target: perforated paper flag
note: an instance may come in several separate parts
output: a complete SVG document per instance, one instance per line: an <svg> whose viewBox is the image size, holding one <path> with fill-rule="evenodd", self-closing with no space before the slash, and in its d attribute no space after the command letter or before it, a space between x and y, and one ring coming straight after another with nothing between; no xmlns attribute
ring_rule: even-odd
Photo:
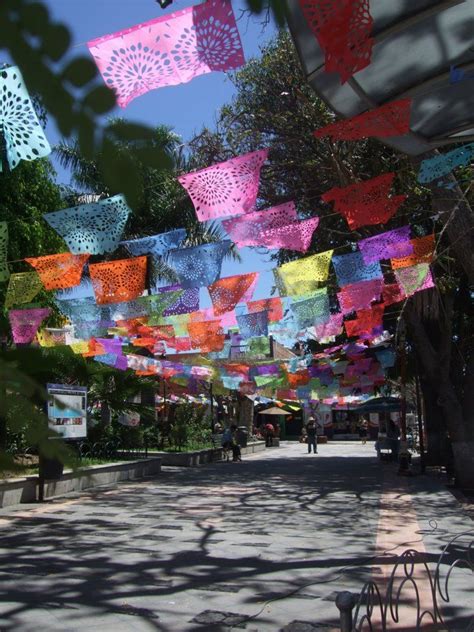
<svg viewBox="0 0 474 632"><path fill-rule="evenodd" d="M198 171L189 173L178 177L179 182L187 191L193 202L198 220L205 221L224 216L239 215L254 210L259 187L261 168L268 156L268 150L260 150L239 156Z"/></svg>
<svg viewBox="0 0 474 632"><path fill-rule="evenodd" d="M98 202L80 205L56 212L45 214L44 218L50 225L65 241L70 251L74 254L102 254L114 251L118 246L129 215L131 211L122 195L117 195Z"/></svg>
<svg viewBox="0 0 474 632"><path fill-rule="evenodd" d="M170 250L167 256L167 262L175 271L183 288L194 288L211 285L219 278L223 259L229 251L232 244L229 239L221 242L200 245L194 247Z"/></svg>
<svg viewBox="0 0 474 632"><path fill-rule="evenodd" d="M419 291L425 290L434 287L434 283L429 264L425 263L422 263L414 266L402 268L395 270L395 276L399 285L402 289L404 293L408 297Z"/></svg>
<svg viewBox="0 0 474 632"><path fill-rule="evenodd" d="M421 183L428 183L447 175L456 167L468 165L474 157L474 142L461 147L428 159L423 160L421 164L417 179Z"/></svg>
<svg viewBox="0 0 474 632"><path fill-rule="evenodd" d="M239 246L255 245L256 236L261 232L279 228L298 221L297 211L294 202L289 202L261 211L248 212L244 215L223 221L222 224L224 228L233 241Z"/></svg>
<svg viewBox="0 0 474 632"><path fill-rule="evenodd" d="M318 323L327 322L330 317L330 311L329 298L327 292L327 288L323 288L318 290L312 295L301 300L292 301L290 308L300 329L313 326Z"/></svg>
<svg viewBox="0 0 474 632"><path fill-rule="evenodd" d="M180 295L181 291L169 292L153 296L140 297L133 300L110 305L110 317L116 321L142 317L146 316L150 318L149 324L153 324L150 320L162 317L164 310L172 304Z"/></svg>
<svg viewBox="0 0 474 632"><path fill-rule="evenodd" d="M383 328L383 324L384 304L374 306L370 309L357 311L357 318L354 320L346 320L344 324L348 337L355 336L368 339L380 334Z"/></svg>
<svg viewBox="0 0 474 632"><path fill-rule="evenodd" d="M214 314L218 316L234 309L236 305L244 300L244 297L250 288L254 288L259 273L251 273L243 275L237 275L220 279L208 287L214 310Z"/></svg>
<svg viewBox="0 0 474 632"><path fill-rule="evenodd" d="M275 280L281 295L303 295L312 293L317 289L319 284L327 280L329 269L329 265L333 254L333 250L329 250L324 252L313 255L284 264L274 270L274 274Z"/></svg>
<svg viewBox="0 0 474 632"><path fill-rule="evenodd" d="M55 294L55 299L59 301L66 300L80 299L90 297L94 297L94 293L92 283L89 277L83 277L80 282L80 284L70 288L59 290Z"/></svg>
<svg viewBox="0 0 474 632"><path fill-rule="evenodd" d="M271 352L271 348L270 341L268 337L261 337L257 338L253 338L249 340L249 353L253 356L268 356Z"/></svg>
<svg viewBox="0 0 474 632"><path fill-rule="evenodd" d="M383 286L382 297L385 307L402 301L406 299L407 297L403 289L396 283L391 283Z"/></svg>
<svg viewBox="0 0 474 632"><path fill-rule="evenodd" d="M49 308L32 308L34 309L14 310L10 310L8 314L12 331L13 339L16 344L27 344L33 341L40 326L45 319L50 315L51 311Z"/></svg>
<svg viewBox="0 0 474 632"><path fill-rule="evenodd" d="M241 336L245 339L264 336L268 336L268 313L264 311L247 314L238 315L237 320Z"/></svg>
<svg viewBox="0 0 474 632"><path fill-rule="evenodd" d="M249 301L247 304L247 308L249 313L257 312L262 311L267 311L268 317L269 322L279 322L283 317L283 311L282 300L278 296L273 298L261 299L253 301Z"/></svg>
<svg viewBox="0 0 474 632"><path fill-rule="evenodd" d="M411 242L413 249L412 254L398 258L391 259L391 264L393 269L403 268L423 263L432 263L435 247L435 234L431 234L424 237L411 240Z"/></svg>
<svg viewBox="0 0 474 632"><path fill-rule="evenodd" d="M123 371L127 370L128 366L127 357L120 354L110 353L100 355L96 355L94 359L96 361L113 367ZM118 421L122 424L123 422ZM132 425L137 425L136 423Z"/></svg>
<svg viewBox="0 0 474 632"><path fill-rule="evenodd" d="M191 347L194 349L201 349L201 351L219 351L224 347L225 335L220 320L216 321L194 322L189 322L188 327L189 334L191 341Z"/></svg>
<svg viewBox="0 0 474 632"><path fill-rule="evenodd" d="M283 248L302 252L306 252L310 245L313 234L319 223L319 218L315 217L306 220L298 221L295 208L293 203L289 203L261 212L250 213L233 219L224 221L223 225L231 238L240 247L248 246L274 248Z"/></svg>
<svg viewBox="0 0 474 632"><path fill-rule="evenodd" d="M48 348L67 345L72 341L72 328L69 326L62 328L45 328L37 332L37 340L40 346Z"/></svg>
<svg viewBox="0 0 474 632"><path fill-rule="evenodd" d="M74 287L80 284L83 268L89 257L89 254L79 255L74 255L70 253L61 253L59 254L33 258L26 258L25 261L34 267L46 290L51 290Z"/></svg>
<svg viewBox="0 0 474 632"><path fill-rule="evenodd" d="M373 23L369 8L369 0L299 0L301 9L309 25L325 54L325 71L339 73L342 83L346 82L352 75L366 67L370 64L372 48L374 40L370 37Z"/></svg>
<svg viewBox="0 0 474 632"><path fill-rule="evenodd" d="M320 340L320 341L328 338L332 338L342 333L343 314L332 314L327 322L318 323L315 327L315 333L316 339Z"/></svg>
<svg viewBox="0 0 474 632"><path fill-rule="evenodd" d="M107 85L115 91L118 105L123 108L134 99L154 89L188 82L195 77L214 71L225 71L238 68L244 64L243 51L230 0L208 0L208 1L88 42L88 46Z"/></svg>
<svg viewBox="0 0 474 632"><path fill-rule="evenodd" d="M136 257L136 258L112 261L95 264L90 264L89 268L91 280L93 285L97 303L100 304L115 303L134 299L142 295L145 289L147 266L147 257Z"/></svg>
<svg viewBox="0 0 474 632"><path fill-rule="evenodd" d="M279 227L262 231L259 237L255 238L255 243L250 245L260 246L272 249L279 248L301 252L306 252L310 247L313 234L319 223L319 218L315 217Z"/></svg>
<svg viewBox="0 0 474 632"><path fill-rule="evenodd" d="M321 199L326 202L334 202L334 209L345 217L352 231L364 225L374 225L386 223L394 214L406 198L405 195L390 197L390 191L396 173L387 173L363 182L351 185L343 188L335 187L322 195Z"/></svg>
<svg viewBox="0 0 474 632"><path fill-rule="evenodd" d="M0 283L7 281L10 275L9 269L7 263L8 230L8 226L6 222L0 222Z"/></svg>
<svg viewBox="0 0 474 632"><path fill-rule="evenodd" d="M392 102L354 117L331 124L317 130L314 134L316 138L330 137L336 140L355 140L372 137L373 136L382 138L387 137L400 136L409 132L410 128L410 115L412 99L406 98Z"/></svg>
<svg viewBox="0 0 474 632"><path fill-rule="evenodd" d="M380 300L383 284L383 279L381 278L356 283L342 287L340 292L337 295L342 314L345 314L363 309L369 308L372 302Z"/></svg>
<svg viewBox="0 0 474 632"><path fill-rule="evenodd" d="M406 226L382 233L359 241L358 246L364 261L367 264L385 259L390 259L394 257L404 257L413 253L413 245L410 239L410 226Z"/></svg>
<svg viewBox="0 0 474 632"><path fill-rule="evenodd" d="M163 316L167 317L175 315L179 315L188 314L199 310L199 305L200 295L199 288L193 288L183 289L178 285L174 286L169 286L166 288L162 288L159 290L165 294L174 291L179 291L180 293L178 297L163 311Z"/></svg>
<svg viewBox="0 0 474 632"><path fill-rule="evenodd" d="M332 259L338 283L340 287L363 281L367 281L373 279L381 279L383 276L379 262L374 262L369 264L365 264L361 252L355 252L350 254L335 256Z"/></svg>
<svg viewBox="0 0 474 632"><path fill-rule="evenodd" d="M128 251L131 256L138 256L150 254L155 257L162 257L168 250L180 247L186 236L186 229L176 229L171 231L152 236L120 242Z"/></svg>
<svg viewBox="0 0 474 632"><path fill-rule="evenodd" d="M91 297L86 297L82 299L63 300L57 303L59 309L67 318L73 322L80 321L96 321L108 319L108 311L96 304L95 298Z"/></svg>
<svg viewBox="0 0 474 632"><path fill-rule="evenodd" d="M8 309L15 305L31 302L43 287L41 280L36 272L25 272L23 273L15 273L11 275L5 299L5 307Z"/></svg>
<svg viewBox="0 0 474 632"><path fill-rule="evenodd" d="M23 160L31 161L51 154L51 147L38 120L35 110L29 96L21 74L17 67L13 66L0 70L0 126L3 130L6 146L6 154L9 168L13 169ZM7 171L6 166L0 163L1 171Z"/></svg>

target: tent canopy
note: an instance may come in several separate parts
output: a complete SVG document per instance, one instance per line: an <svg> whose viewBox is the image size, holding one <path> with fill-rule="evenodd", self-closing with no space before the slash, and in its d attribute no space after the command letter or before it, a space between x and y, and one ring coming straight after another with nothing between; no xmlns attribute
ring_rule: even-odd
<svg viewBox="0 0 474 632"><path fill-rule="evenodd" d="M402 402L401 398L391 397L376 397L370 399L353 409L357 413L362 414L376 412L401 412Z"/></svg>
<svg viewBox="0 0 474 632"><path fill-rule="evenodd" d="M292 414L280 408L276 407L272 407L267 409L263 410L258 413L260 415L274 415L285 416L290 415Z"/></svg>

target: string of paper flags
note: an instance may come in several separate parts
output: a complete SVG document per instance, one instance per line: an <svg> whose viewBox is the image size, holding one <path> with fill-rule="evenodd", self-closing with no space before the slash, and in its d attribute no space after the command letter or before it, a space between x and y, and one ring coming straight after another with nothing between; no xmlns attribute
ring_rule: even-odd
<svg viewBox="0 0 474 632"><path fill-rule="evenodd" d="M385 307L401 303L416 292L435 287L430 267L435 251L435 235L415 236L408 225L359 240L355 251L334 256L338 247L277 266L273 271L279 296L252 301L259 272L221 278L222 263L232 246L282 248L306 254L319 224L319 217L300 219L293 201L265 210L256 210L261 170L269 154L265 148L177 177L192 200L199 222L220 219L229 239L188 247L184 228L121 242L130 210L122 195L45 214L44 219L64 240L70 252L24 258L34 271L10 274L7 261L8 223L0 221L0 282L8 283L5 302L15 344L69 345L74 351L120 369L131 369L142 375L159 375L193 390L201 379L219 379L225 388L237 388L246 393L273 391L291 398L306 397L333 401L341 396L350 398L355 388L366 394L385 381L385 372L395 361L383 328ZM149 90L185 82L208 72L233 70L244 64L244 55L230 0L209 1L92 41L87 44L107 85L114 90L122 108ZM372 20L366 0L355 17L351 2L327 3L299 0L306 17L326 56L326 70L339 72L342 82L370 63ZM1 164L5 172L16 167L20 160L32 160L48 155L51 150L37 117L18 68L11 67L0 72L0 87L9 97L0 102L0 121L5 149ZM371 179L326 191L320 198L346 219L349 229L385 224L398 211L407 196L391 194L396 173L385 173ZM411 99L402 99L345 121L334 123L314 132L317 139L354 140L371 137L401 136L410 130ZM307 337L329 345L343 333L358 342L334 346L321 353L278 363L265 361L270 337L288 346ZM421 162L417 180L422 184L444 179L455 168L469 165L474 155L473 143ZM175 273L178 283L167 287L149 288L148 271L151 263L162 258ZM64 317L64 327L41 327L52 313L51 308L31 304L42 289L55 293L56 308ZM145 357L132 351L143 347L153 354L206 354L211 366L173 361ZM113 253L121 246L130 257L90 264L89 256ZM246 348L246 362L226 362L233 347ZM213 307L200 310L199 289L207 286ZM327 284L332 265L339 291L329 291Z"/></svg>

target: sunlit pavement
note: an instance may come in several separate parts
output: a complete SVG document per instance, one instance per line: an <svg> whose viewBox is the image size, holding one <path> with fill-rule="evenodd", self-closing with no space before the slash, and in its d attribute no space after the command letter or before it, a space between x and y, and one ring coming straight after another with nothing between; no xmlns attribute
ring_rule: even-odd
<svg viewBox="0 0 474 632"><path fill-rule="evenodd" d="M246 458L242 463L216 463L196 469L165 468L160 476L137 483L120 485L39 505L26 505L0 511L0 574L1 580L0 629L27 632L42 630L92 630L117 632L139 630L232 630L301 632L335 628L338 614L333 600L340 589L359 592L366 579L386 575L394 560L393 553L409 547L437 554L449 537L469 528L473 524L441 482L424 477L398 478L392 465L377 463L373 444L334 444L320 446L318 455L307 455L305 445L286 444Z"/></svg>

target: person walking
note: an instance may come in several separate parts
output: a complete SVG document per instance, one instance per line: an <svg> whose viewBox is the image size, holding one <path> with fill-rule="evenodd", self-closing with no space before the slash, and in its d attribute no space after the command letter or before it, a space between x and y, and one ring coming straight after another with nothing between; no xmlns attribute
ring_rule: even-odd
<svg viewBox="0 0 474 632"><path fill-rule="evenodd" d="M315 454L317 453L317 429L314 418L310 417L306 426L307 436L308 454L312 453L311 452L311 446Z"/></svg>
<svg viewBox="0 0 474 632"><path fill-rule="evenodd" d="M363 419L360 425L359 430L359 435L361 439L361 443L364 445L367 441L368 429L368 421L365 419Z"/></svg>

